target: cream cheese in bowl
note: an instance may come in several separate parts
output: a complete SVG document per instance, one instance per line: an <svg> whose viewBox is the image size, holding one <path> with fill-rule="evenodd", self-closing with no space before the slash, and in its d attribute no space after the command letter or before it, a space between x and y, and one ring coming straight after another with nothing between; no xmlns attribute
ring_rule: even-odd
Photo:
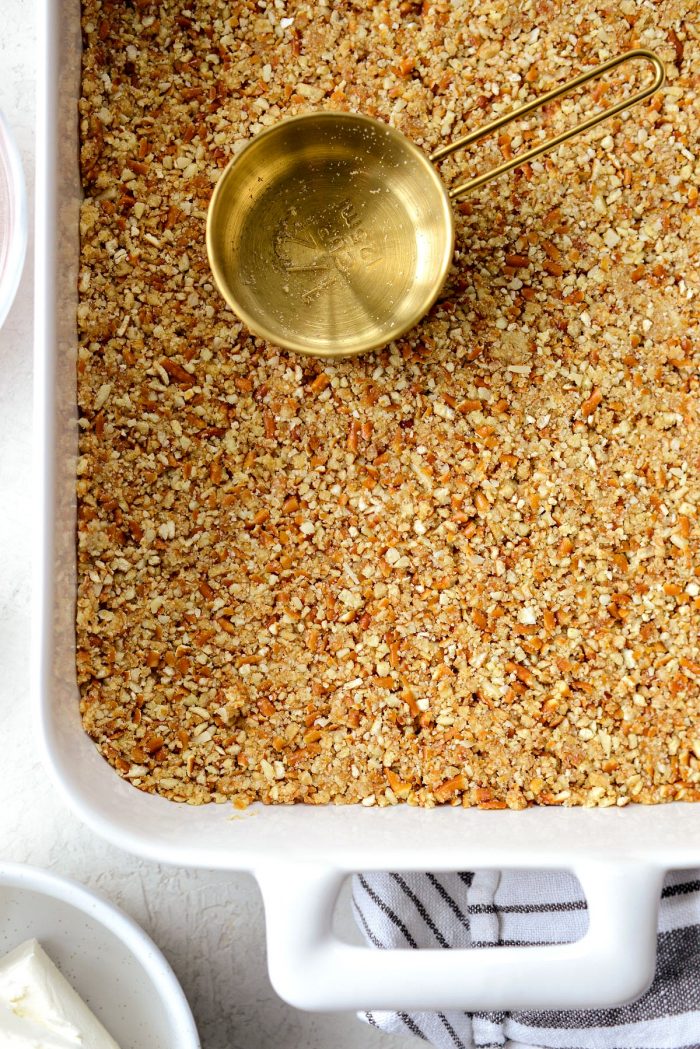
<svg viewBox="0 0 700 1049"><path fill-rule="evenodd" d="M77 883L40 869L0 861L0 1049L202 1049L192 1015L177 978L154 943L126 914Z"/></svg>
<svg viewBox="0 0 700 1049"><path fill-rule="evenodd" d="M16 948L0 961L0 1045L5 1049L107 1049L119 1049L117 1044L53 963L36 939L30 939Z"/></svg>

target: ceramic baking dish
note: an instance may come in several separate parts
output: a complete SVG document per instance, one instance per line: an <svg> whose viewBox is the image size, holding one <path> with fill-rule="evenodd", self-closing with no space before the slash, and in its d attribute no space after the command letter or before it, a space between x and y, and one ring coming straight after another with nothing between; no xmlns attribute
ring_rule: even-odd
<svg viewBox="0 0 700 1049"><path fill-rule="evenodd" d="M700 805L684 804L604 810L541 808L522 811L472 811L460 808L265 807L257 804L236 816L229 806L188 807L140 792L117 777L81 729L74 665L76 416L75 395L75 327L79 189L77 146L80 37L79 0L44 0L40 5L36 275L36 352L37 530L34 693L42 749L52 774L75 812L98 833L128 851L165 863L253 872L265 899L270 974L280 995L299 1007L315 1009L393 1008L488 1009L601 1007L637 997L651 980L654 968L656 915L664 870L700 865ZM361 870L456 870L476 867L571 869L579 878L589 901L590 923L587 935L577 943L558 947L494 948L475 951L377 951L341 941L333 931L333 909L340 886L350 872Z"/></svg>

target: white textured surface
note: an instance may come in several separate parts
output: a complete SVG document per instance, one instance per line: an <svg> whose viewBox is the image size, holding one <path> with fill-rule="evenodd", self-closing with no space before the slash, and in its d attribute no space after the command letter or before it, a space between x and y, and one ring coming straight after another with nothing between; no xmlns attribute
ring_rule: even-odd
<svg viewBox="0 0 700 1049"><path fill-rule="evenodd" d="M2 734L2 765L0 771L0 858L32 863L76 878L103 893L129 913L151 934L175 968L192 1005L205 1049L380 1049L409 1049L419 1042L385 1037L359 1023L353 1016L319 1016L297 1012L277 999L266 976L262 904L253 880L245 876L172 869L135 859L100 841L82 826L58 799L34 752L28 708L28 686L31 531L32 507L27 479L31 468L31 333L33 251L31 245L19 294L0 336L0 707ZM34 55L34 0L1 0L0 105L14 131L24 162L30 196L33 189L35 60Z"/></svg>

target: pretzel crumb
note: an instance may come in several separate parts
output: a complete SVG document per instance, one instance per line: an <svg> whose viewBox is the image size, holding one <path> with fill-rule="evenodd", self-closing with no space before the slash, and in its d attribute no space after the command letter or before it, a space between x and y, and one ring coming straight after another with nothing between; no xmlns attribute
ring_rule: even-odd
<svg viewBox="0 0 700 1049"><path fill-rule="evenodd" d="M697 109L692 104L700 62L688 1L546 4L492 0L482 6L393 0L354 3L84 0L81 135L82 204L78 376L79 405L77 666L83 724L106 760L135 787L183 803L276 804L449 805L518 810L530 805L617 806L700 799L700 473L698 408ZM204 245L207 207L220 172L253 136L287 116L328 109L367 113L400 129L426 153L631 46L653 49L668 63L669 83L655 98L471 194L455 208L456 255L440 299L418 327L380 352L349 360L318 361L286 352L249 334L214 289ZM470 177L636 90L649 71L627 67L439 165L447 187Z"/></svg>

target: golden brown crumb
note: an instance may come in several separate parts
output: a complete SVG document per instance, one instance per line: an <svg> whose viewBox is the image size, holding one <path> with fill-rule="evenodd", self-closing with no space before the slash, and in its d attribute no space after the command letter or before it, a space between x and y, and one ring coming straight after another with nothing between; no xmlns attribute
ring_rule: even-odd
<svg viewBox="0 0 700 1049"><path fill-rule="evenodd" d="M81 157L83 181L79 378L80 409L78 662L83 723L107 760L137 787L190 803L231 801L453 804L521 808L530 804L603 806L700 799L700 644L697 191L698 112L691 102L700 67L691 0L486 3L466 10L445 0L358 0L354 3L85 0ZM212 286L204 244L206 209L217 175L252 135L287 115L322 108L359 110L394 124L427 150L633 45L655 49L668 64L669 86L647 103L459 203L455 263L439 303L409 336L375 355L323 364L267 345L244 330ZM536 120L441 166L447 183L516 152L539 133ZM549 132L582 116L591 95L540 117ZM635 86L624 68L593 91L601 106Z"/></svg>

